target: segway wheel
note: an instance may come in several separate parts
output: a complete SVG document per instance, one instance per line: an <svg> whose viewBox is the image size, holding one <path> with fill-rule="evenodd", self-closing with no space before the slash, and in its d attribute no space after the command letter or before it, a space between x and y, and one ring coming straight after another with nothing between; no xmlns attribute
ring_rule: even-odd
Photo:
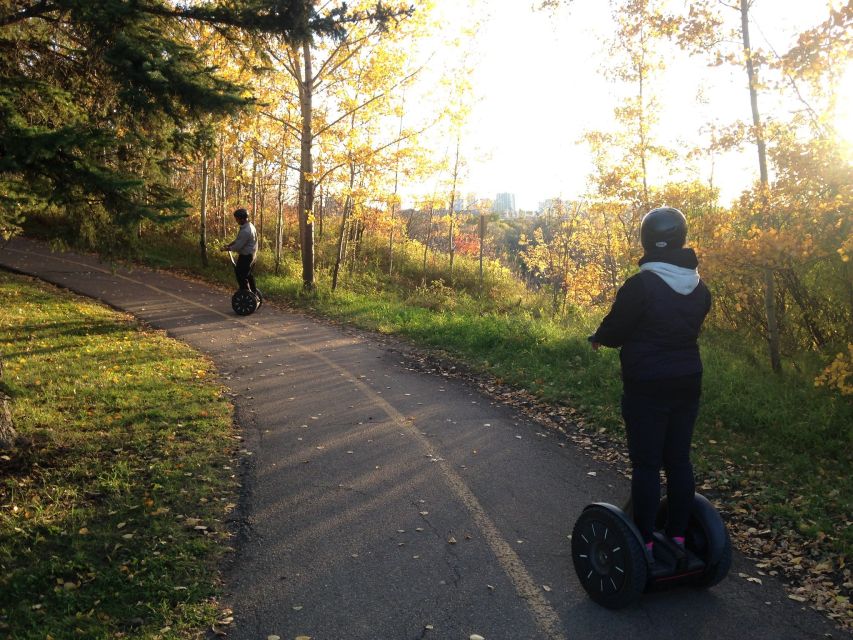
<svg viewBox="0 0 853 640"><path fill-rule="evenodd" d="M643 548L636 536L625 521L612 511L598 505L591 505L584 510L574 526L571 545L574 566L582 586L593 601L607 608L618 609L628 606L640 597L647 583L648 569Z"/></svg>
<svg viewBox="0 0 853 640"><path fill-rule="evenodd" d="M705 570L700 574L691 578L690 584L703 588L709 588L721 582L728 574L732 561L732 543L726 527L719 513L705 497L696 492L691 509L685 540L685 546L705 563ZM656 520L656 527L662 530L665 526L668 512L668 502L665 496L660 504Z"/></svg>
<svg viewBox="0 0 853 640"><path fill-rule="evenodd" d="M238 315L245 316L249 315L255 311L258 307L258 297L252 292L245 289L238 289L233 295L231 300L232 308Z"/></svg>

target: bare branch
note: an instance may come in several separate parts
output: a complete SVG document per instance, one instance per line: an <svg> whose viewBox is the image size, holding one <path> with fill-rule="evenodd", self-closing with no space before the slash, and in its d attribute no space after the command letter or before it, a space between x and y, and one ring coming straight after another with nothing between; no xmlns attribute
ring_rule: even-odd
<svg viewBox="0 0 853 640"><path fill-rule="evenodd" d="M7 26L25 20L36 17L41 17L49 12L59 9L48 0L40 0L40 1L16 13L12 13L0 16L0 27Z"/></svg>
<svg viewBox="0 0 853 640"><path fill-rule="evenodd" d="M276 122L283 125L298 137L301 136L301 130L290 122L283 119L270 113L263 111L258 112L264 116Z"/></svg>
<svg viewBox="0 0 853 640"><path fill-rule="evenodd" d="M391 91L404 84L419 73L426 65L422 65L396 83L386 91L380 93L367 100L361 104L349 110L333 121L320 129L315 133L315 137L319 136L333 127L344 119L349 116L375 101L385 96Z"/></svg>
<svg viewBox="0 0 853 640"><path fill-rule="evenodd" d="M318 89L323 84L320 80L326 73L326 68L329 64L341 50L346 45L355 47L349 53L338 62L329 70L328 74L332 74L361 50L367 40L378 31L375 29L374 31L353 42L342 42L333 50L320 67L312 79Z"/></svg>

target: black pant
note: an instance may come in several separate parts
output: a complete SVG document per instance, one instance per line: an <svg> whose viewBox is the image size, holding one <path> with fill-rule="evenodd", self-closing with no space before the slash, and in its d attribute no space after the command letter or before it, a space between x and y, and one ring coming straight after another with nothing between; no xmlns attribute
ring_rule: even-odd
<svg viewBox="0 0 853 640"><path fill-rule="evenodd" d="M240 254L234 267L235 275L239 289L248 289L254 292L257 292L255 280L252 274L252 269L254 262L253 256Z"/></svg>
<svg viewBox="0 0 853 640"><path fill-rule="evenodd" d="M692 376L652 381L625 381L622 399L622 412L625 423L630 457L632 464L632 499L635 523L646 541L651 541L660 497L660 469L665 468L669 511L666 533L671 536L683 536L686 530L695 488L690 452L693 429L698 412L701 389L701 373Z"/></svg>

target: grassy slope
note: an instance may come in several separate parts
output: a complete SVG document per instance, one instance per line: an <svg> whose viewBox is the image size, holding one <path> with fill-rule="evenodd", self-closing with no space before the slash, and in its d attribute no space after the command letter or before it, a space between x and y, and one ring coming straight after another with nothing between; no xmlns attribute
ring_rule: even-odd
<svg viewBox="0 0 853 640"><path fill-rule="evenodd" d="M853 548L853 528L845 524L852 517L853 479L849 471L853 462L853 402L812 385L819 365L802 358L780 378L769 373L761 343L743 343L739 337L708 330L701 339L705 367L704 398L694 443L694 460L701 479L729 498L732 509L755 520L756 527L772 526L779 534L795 531L820 542L824 551L838 555L841 566ZM259 286L272 297L377 331L403 336L418 344L442 350L514 386L534 392L545 401L573 405L595 423L621 438L619 358L614 349L593 353L585 339L601 317L579 315L557 322L527 305L501 305L493 299L484 302L443 287L412 290L411 284L388 282L377 276L345 277L336 295L329 294L325 274L319 273L318 293L307 296L301 292L298 264L288 264L280 277L261 271ZM149 254L154 264L176 266L228 284L233 278L225 259L216 256L208 270L201 269L194 252L182 244L171 245L161 239L153 244ZM514 298L518 292L509 283L503 298ZM460 280L465 265L460 258Z"/></svg>
<svg viewBox="0 0 853 640"><path fill-rule="evenodd" d="M231 410L218 385L211 381L212 367L201 355L161 334L142 329L130 319L92 302L28 279L0 272L0 348L6 369L1 384L13 398L15 425L25 444L0 458L0 636L22 640L29 638L187 637L215 622L216 610L212 597L227 534L216 521L234 506L234 482L227 466L234 449Z"/></svg>

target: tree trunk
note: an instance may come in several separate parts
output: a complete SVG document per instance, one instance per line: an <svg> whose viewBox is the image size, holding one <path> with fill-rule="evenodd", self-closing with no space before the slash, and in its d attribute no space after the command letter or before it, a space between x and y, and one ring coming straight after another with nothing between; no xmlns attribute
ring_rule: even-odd
<svg viewBox="0 0 853 640"><path fill-rule="evenodd" d="M206 156L202 162L202 176L200 212L200 234L199 238L201 257L202 263L204 267L208 267L207 238L207 220L208 170L208 160Z"/></svg>
<svg viewBox="0 0 853 640"><path fill-rule="evenodd" d="M348 194L344 206L339 234L331 287L333 292L337 285L340 266L345 259L346 255L346 233L348 220L353 204L352 191L354 186L355 174L355 165L350 161L350 173Z"/></svg>
<svg viewBox="0 0 853 640"><path fill-rule="evenodd" d="M226 175L226 167L224 153L224 141L220 148L220 220L221 224L220 231L222 240L226 239L227 231L227 209Z"/></svg>
<svg viewBox="0 0 853 640"><path fill-rule="evenodd" d="M403 114L401 110L399 122L398 135L398 139L396 147L397 153L395 165L394 199L391 210L389 240L389 258L388 275L391 276L393 272L393 252L394 230L395 215L397 204L398 180L399 176L399 156L400 138L402 137L403 119Z"/></svg>
<svg viewBox="0 0 853 640"><path fill-rule="evenodd" d="M324 236L324 191L322 185L318 184L316 190L314 203L316 223L317 223L317 237L321 243Z"/></svg>
<svg viewBox="0 0 853 640"><path fill-rule="evenodd" d="M258 153L256 149L253 149L252 169L251 186L251 213L255 221L260 225L258 217L257 177ZM261 239L260 237L261 229L258 229L258 249L260 250Z"/></svg>
<svg viewBox="0 0 853 640"><path fill-rule="evenodd" d="M459 151L459 138L457 138L457 142L450 203L449 213L450 219L448 243L450 279L451 285L453 281L453 272L455 248L454 239L454 223L456 190L458 175Z"/></svg>
<svg viewBox="0 0 853 640"><path fill-rule="evenodd" d="M639 113L638 117L639 121L640 152L642 175L643 197L645 212L651 208L650 202L648 184L648 175L646 153L646 127L644 113L644 70L641 64L639 71Z"/></svg>
<svg viewBox="0 0 853 640"><path fill-rule="evenodd" d="M426 275L427 258L432 232L432 224L434 212L434 201L430 203L430 208L428 220L428 225L426 241L424 245L424 251L422 273L425 281Z"/></svg>
<svg viewBox="0 0 853 640"><path fill-rule="evenodd" d="M757 84L751 49L749 31L749 0L741 0L740 4L743 47L747 71L755 139L758 153L761 187L762 224L766 230L769 226L769 180L765 145L758 106ZM764 303L768 334L767 338L771 365L774 372L781 373L780 338L775 295L775 279L773 270L769 265L763 268L764 292Z"/></svg>
<svg viewBox="0 0 853 640"><path fill-rule="evenodd" d="M0 390L0 450L13 448L17 440L17 434L14 428L11 411L11 398ZM0 377L2 377L2 359L0 359Z"/></svg>
<svg viewBox="0 0 853 640"><path fill-rule="evenodd" d="M258 235L258 250L260 250L262 246L264 235L265 226L266 186L264 168L262 164L262 172L260 184L260 192L258 198L258 216L259 222L257 231Z"/></svg>
<svg viewBox="0 0 853 640"><path fill-rule="evenodd" d="M342 215L341 224L339 232L335 262L333 270L331 289L335 292L337 285L339 272L341 263L345 260L346 254L347 235L346 235L348 223L349 213L352 203L352 195L347 195Z"/></svg>
<svg viewBox="0 0 853 640"><path fill-rule="evenodd" d="M17 439L17 434L14 428L11 413L11 398L4 393L0 391L0 450L10 449L15 446Z"/></svg>
<svg viewBox="0 0 853 640"><path fill-rule="evenodd" d="M484 277L483 268L483 249L485 230L486 223L484 214L481 211L479 221L479 287L482 294Z"/></svg>
<svg viewBox="0 0 853 640"><path fill-rule="evenodd" d="M300 173L298 213L300 225L300 231L303 287L308 291L314 288L314 238L313 223L311 216L313 205L314 186L313 181L312 136L312 109L313 75L310 45L306 42L302 47L304 62L304 75L300 84L300 103L302 126L300 156Z"/></svg>
<svg viewBox="0 0 853 640"><path fill-rule="evenodd" d="M282 151L282 161L279 168L279 176L277 200L277 213L276 228L275 251L275 274L279 276L282 256L283 232L284 228L283 211L284 187L286 179L286 166L284 162L284 154Z"/></svg>
<svg viewBox="0 0 853 640"><path fill-rule="evenodd" d="M348 269L350 277L354 272L355 265L358 255L358 250L361 237L363 230L363 223L359 217L353 217L350 226L350 239L349 244L352 248L349 252L349 258Z"/></svg>

